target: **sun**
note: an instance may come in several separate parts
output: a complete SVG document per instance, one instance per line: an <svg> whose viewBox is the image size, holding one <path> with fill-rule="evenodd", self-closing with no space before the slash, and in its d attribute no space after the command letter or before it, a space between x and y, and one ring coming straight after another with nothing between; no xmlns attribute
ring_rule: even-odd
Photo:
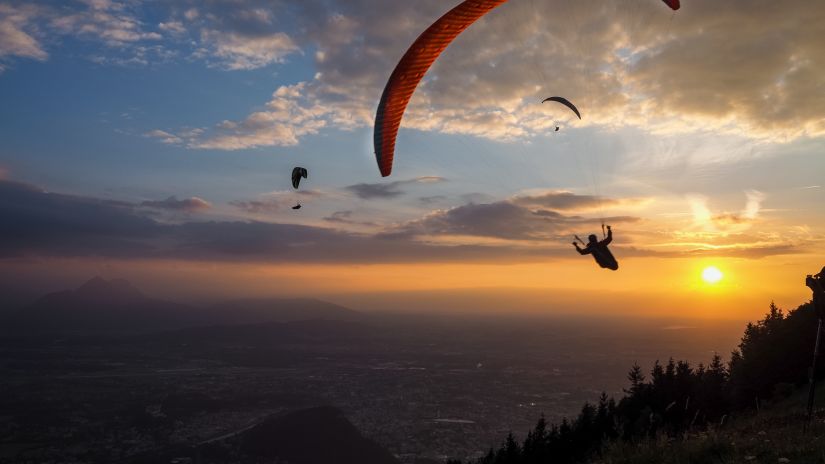
<svg viewBox="0 0 825 464"><path fill-rule="evenodd" d="M722 272L718 268L714 266L710 266L705 268L702 272L702 278L706 283L711 284L715 284L722 280L724 276Z"/></svg>

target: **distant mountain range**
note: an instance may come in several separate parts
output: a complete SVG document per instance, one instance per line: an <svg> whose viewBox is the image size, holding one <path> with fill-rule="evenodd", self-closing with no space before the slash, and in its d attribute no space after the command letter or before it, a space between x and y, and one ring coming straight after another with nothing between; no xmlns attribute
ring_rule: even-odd
<svg viewBox="0 0 825 464"><path fill-rule="evenodd" d="M76 289L50 293L38 299L30 305L10 315L2 325L11 333L77 333L86 334L119 332L128 333L150 332L204 326L251 324L269 322L286 322L310 320L361 321L367 318L364 314L327 302L311 299L246 299L229 301L206 307L197 307L149 297L124 279L107 280L96 276Z"/></svg>

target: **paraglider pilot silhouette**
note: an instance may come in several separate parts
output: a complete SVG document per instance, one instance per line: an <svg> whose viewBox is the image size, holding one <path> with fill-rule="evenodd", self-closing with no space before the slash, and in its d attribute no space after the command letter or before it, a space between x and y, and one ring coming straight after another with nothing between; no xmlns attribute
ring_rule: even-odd
<svg viewBox="0 0 825 464"><path fill-rule="evenodd" d="M809 275L806 278L806 286L812 290L813 294L812 302L817 315L821 319L825 319L825 268L824 266L819 274Z"/></svg>
<svg viewBox="0 0 825 464"><path fill-rule="evenodd" d="M813 416L815 389L816 384L815 379L820 348L823 326L825 323L825 265L818 274L806 276L806 286L811 289L813 294L812 303L818 320L815 344L812 364L809 370L809 392L807 404L807 417L805 429L809 426Z"/></svg>
<svg viewBox="0 0 825 464"><path fill-rule="evenodd" d="M589 235L587 244L582 249L577 242L573 242L574 247L582 255L591 254L597 263L601 268L609 269L614 271L619 269L618 262L612 254L608 247L612 240L612 231L611 226L607 225L607 237L600 241L595 234ZM576 235L576 239L584 244L584 242Z"/></svg>

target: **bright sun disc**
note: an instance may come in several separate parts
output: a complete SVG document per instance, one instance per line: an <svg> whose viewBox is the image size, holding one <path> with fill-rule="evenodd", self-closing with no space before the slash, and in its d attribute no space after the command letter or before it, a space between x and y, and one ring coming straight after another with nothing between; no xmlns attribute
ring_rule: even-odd
<svg viewBox="0 0 825 464"><path fill-rule="evenodd" d="M717 268L713 266L709 266L703 270L702 275L702 279L706 282L710 284L714 284L719 282L723 277L723 273Z"/></svg>

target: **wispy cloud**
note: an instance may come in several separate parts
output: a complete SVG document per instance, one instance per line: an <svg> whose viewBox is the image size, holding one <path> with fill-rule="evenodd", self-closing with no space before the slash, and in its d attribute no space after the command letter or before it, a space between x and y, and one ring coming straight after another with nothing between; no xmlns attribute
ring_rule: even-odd
<svg viewBox="0 0 825 464"><path fill-rule="evenodd" d="M211 131L196 134L187 139L188 146L195 148L210 149L233 150L266 146L296 146L302 136L316 133L327 124L321 117L330 111L318 102L301 100L304 84L290 86L283 86L277 89L268 103L266 109L252 114L242 121L224 121Z"/></svg>
<svg viewBox="0 0 825 464"><path fill-rule="evenodd" d="M168 132L160 130L153 130L144 134L145 137L154 138L160 140L162 143L175 145L183 143L184 140L182 138Z"/></svg>
<svg viewBox="0 0 825 464"><path fill-rule="evenodd" d="M295 205L296 201L307 201L324 196L323 192L316 190L308 190L304 189L299 191L285 191L271 192L256 199L231 201L230 205L240 210L251 214L260 215L278 212L289 208Z"/></svg>
<svg viewBox="0 0 825 464"><path fill-rule="evenodd" d="M653 202L653 198L625 198L617 199L591 195L580 195L569 191L559 190L517 196L512 199L513 203L528 207L546 208L558 211L576 211L580 212L618 208L642 208Z"/></svg>
<svg viewBox="0 0 825 464"><path fill-rule="evenodd" d="M157 41L162 39L162 35L156 32L146 30L145 25L135 12L131 12L126 3L110 1L86 1L87 8L67 14L55 11L50 23L51 28L63 34L70 34L80 37L101 41L108 46L116 48L127 47L131 44L142 41Z"/></svg>
<svg viewBox="0 0 825 464"><path fill-rule="evenodd" d="M329 216L323 218L324 221L335 224L344 225L349 225L369 227L373 228L379 226L375 222L369 221L361 221L353 219L354 217L354 212L349 210L337 211Z"/></svg>
<svg viewBox="0 0 825 464"><path fill-rule="evenodd" d="M730 226L746 226L758 219L762 204L766 197L764 193L754 190L745 191L746 199L745 207L740 212L729 212L713 213L708 205L708 198L700 195L689 195L687 199L689 203L693 214L694 224L703 227L712 229L729 227Z"/></svg>
<svg viewBox="0 0 825 464"><path fill-rule="evenodd" d="M36 30L35 20L42 14L41 9L33 5L22 5L18 6L2 3L0 7L0 74L5 69L4 60L11 57L19 57L33 59L41 61L46 60L49 56L38 39L33 35Z"/></svg>
<svg viewBox="0 0 825 464"><path fill-rule="evenodd" d="M202 43L211 49L211 54L217 61L217 65L230 70L248 70L260 68L275 63L281 63L286 56L299 51L298 47L286 33L278 32L264 36L243 36L238 33L213 30L203 30L201 36Z"/></svg>
<svg viewBox="0 0 825 464"><path fill-rule="evenodd" d="M425 184L443 182L447 179L437 176L423 176L413 179L380 183L361 183L345 187L346 190L363 199L389 199L401 196L407 193L401 189L405 186L409 186L417 184Z"/></svg>
<svg viewBox="0 0 825 464"><path fill-rule="evenodd" d="M198 212L207 210L211 208L211 204L205 200L195 197L180 199L174 196L171 196L163 200L155 201L144 201L140 203L140 206L150 208L170 211L190 213Z"/></svg>
<svg viewBox="0 0 825 464"><path fill-rule="evenodd" d="M258 214L271 213L283 210L287 205L283 199L267 199L265 200L237 200L230 202L230 205L245 212L253 214Z"/></svg>
<svg viewBox="0 0 825 464"><path fill-rule="evenodd" d="M157 25L159 30L169 33L173 35L178 35L186 33L187 30L183 23L179 21L172 20L167 22L161 22Z"/></svg>

